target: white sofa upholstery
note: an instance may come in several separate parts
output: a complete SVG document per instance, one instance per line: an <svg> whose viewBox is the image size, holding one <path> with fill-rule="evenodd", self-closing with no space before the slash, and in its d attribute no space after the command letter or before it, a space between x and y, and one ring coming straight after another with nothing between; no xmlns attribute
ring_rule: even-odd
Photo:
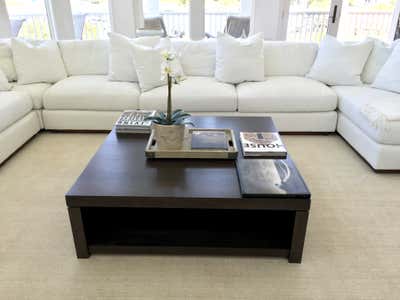
<svg viewBox="0 0 400 300"><path fill-rule="evenodd" d="M343 113L339 112L337 131L370 165L370 166L376 170L400 170L400 145L389 145L378 143L368 136L361 128L354 124L352 120Z"/></svg>
<svg viewBox="0 0 400 300"><path fill-rule="evenodd" d="M44 96L44 110L69 110L110 111L122 111L125 109L139 109L139 99L140 91L137 83L123 82L116 82L108 81L107 76L101 75L82 75L80 76L72 76L58 82L48 89Z"/></svg>
<svg viewBox="0 0 400 300"><path fill-rule="evenodd" d="M34 135L40 130L40 124L39 119L36 113L32 111L33 106L32 101L28 94L11 91L7 92L0 92L0 164Z"/></svg>
<svg viewBox="0 0 400 300"><path fill-rule="evenodd" d="M59 45L66 70L69 76L84 75L108 75L109 42L105 40L94 40L80 41L68 40L66 41L59 41Z"/></svg>
<svg viewBox="0 0 400 300"><path fill-rule="evenodd" d="M0 102L0 132L2 131L17 121L21 119L32 111L32 102L29 96L23 93L14 92L10 91L8 92L0 92L1 101Z"/></svg>
<svg viewBox="0 0 400 300"><path fill-rule="evenodd" d="M318 44L314 43L291 42L269 41L264 43L264 51L265 61L264 65L265 69L265 76L305 76L311 68L318 52Z"/></svg>
<svg viewBox="0 0 400 300"><path fill-rule="evenodd" d="M34 83L36 84L18 85L13 86L13 91L27 93L30 97L33 103L33 108L35 109L39 109L39 110L43 108L43 98L44 94L46 91L51 85L52 84L44 83Z"/></svg>
<svg viewBox="0 0 400 300"><path fill-rule="evenodd" d="M386 121L384 124L379 122L374 124L362 113L362 106L368 104L376 104L384 106L387 101L395 101L399 103L398 110L400 114L400 94L390 92L372 88L368 86L337 86L333 87L339 98L339 115L337 131L362 156L363 156L374 169L381 170L400 170L400 121Z"/></svg>
<svg viewBox="0 0 400 300"><path fill-rule="evenodd" d="M321 112L334 111L337 106L337 97L335 93L332 89L321 83L314 80L303 77L291 76L276 76L272 77L267 77L264 82L249 82L243 83L237 86L238 100L238 112L289 112L293 113L302 112Z"/></svg>
<svg viewBox="0 0 400 300"><path fill-rule="evenodd" d="M173 100L175 106L187 111L196 112L235 112L237 109L237 94L233 85L219 82L212 77L197 77L189 76L188 78L177 85L173 86ZM150 110L153 109L165 111L166 109L167 86L163 86L143 93L140 96L140 109Z"/></svg>
<svg viewBox="0 0 400 300"><path fill-rule="evenodd" d="M265 82L245 82L236 86L219 82L214 79L216 45L213 39L202 41L191 41L179 40L172 42L177 51L187 79L173 88L173 97L174 105L196 115L257 116L271 116L280 131L293 132L333 132L337 130L368 162L375 169L400 169L400 122L388 122L383 128L370 123L361 112L362 105L369 103L384 104L385 99L398 99L400 108L400 95L370 88L369 86L343 86L329 87L321 83L305 77L312 65L318 52L318 45L314 43L264 42L265 64ZM109 41L60 41L59 46L66 70L69 77L52 85L46 84L14 85L13 92L0 92L0 163L42 128L54 130L110 130L122 110L129 109L150 109L165 110L167 89L162 86L142 94L137 83L109 81L107 77L109 58ZM8 41L0 41L0 67L11 81L17 80L11 51Z"/></svg>
<svg viewBox="0 0 400 300"><path fill-rule="evenodd" d="M374 103L379 103L379 105L385 105L385 102L393 99L399 103L398 112L400 115L400 94L394 93L373 88L366 86L337 86L333 88L339 96L339 110L374 141L381 144L396 145L400 145L400 122L396 121L388 121L383 124L372 124L362 112L363 105Z"/></svg>

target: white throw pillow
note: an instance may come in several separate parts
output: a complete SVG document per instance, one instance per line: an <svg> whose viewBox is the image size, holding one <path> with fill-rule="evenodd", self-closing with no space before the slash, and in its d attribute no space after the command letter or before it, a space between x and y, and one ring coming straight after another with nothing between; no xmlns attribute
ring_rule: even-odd
<svg viewBox="0 0 400 300"><path fill-rule="evenodd" d="M18 84L22 84L39 83L43 82L48 83L54 83L67 77L66 71L61 56L58 45L56 41L48 41L42 42L37 45L34 45L21 39L12 39L11 43L16 71L18 78Z"/></svg>
<svg viewBox="0 0 400 300"><path fill-rule="evenodd" d="M0 91L7 91L11 89L12 87L13 86L9 83L7 78L3 71L0 68Z"/></svg>
<svg viewBox="0 0 400 300"><path fill-rule="evenodd" d="M199 41L189 41L182 39L173 40L173 47L177 52L179 56L179 60L181 64L186 75L191 76L197 76L214 77L215 72L216 50L216 43L215 39L207 39Z"/></svg>
<svg viewBox="0 0 400 300"><path fill-rule="evenodd" d="M394 49L392 53L378 74L375 80L372 85L372 87L376 88L395 92L400 93L400 43Z"/></svg>
<svg viewBox="0 0 400 300"><path fill-rule="evenodd" d="M327 35L325 39L321 42L317 57L307 77L317 80L329 85L360 85L362 84L360 76L373 46L373 42L369 40L358 43L342 43L332 36Z"/></svg>
<svg viewBox="0 0 400 300"><path fill-rule="evenodd" d="M247 81L264 81L264 60L263 37L261 33L251 36L246 39L236 39L227 34L219 33L217 37L216 56L216 67L215 76L217 80L222 82L236 84Z"/></svg>
<svg viewBox="0 0 400 300"><path fill-rule="evenodd" d="M390 56L394 48L399 40L396 41L389 45L384 42L380 40L370 38L374 42L374 46L368 58L361 76L362 81L367 84L372 84L374 81L377 75L387 60Z"/></svg>
<svg viewBox="0 0 400 300"><path fill-rule="evenodd" d="M13 57L11 47L10 40L0 40L0 68L4 73L7 77L9 82L17 80L17 76L13 60Z"/></svg>
<svg viewBox="0 0 400 300"><path fill-rule="evenodd" d="M137 74L140 88L144 92L152 89L166 84L167 82L163 75L162 69L163 63L162 54L164 51L168 51L175 52L172 48L170 40L166 38L161 40L159 44L155 47L151 47L136 45L132 45L133 53L133 60ZM175 74L182 78L185 76L183 72L182 67L179 61L178 56L171 62L171 67Z"/></svg>
<svg viewBox="0 0 400 300"><path fill-rule="evenodd" d="M156 36L145 37L141 37L136 39L130 39L123 35L116 33L109 32L108 34L110 41L109 75L109 80L114 81L120 81L137 82L138 78L136 72L132 59L132 45L139 45L151 47L155 47L160 41L160 37Z"/></svg>

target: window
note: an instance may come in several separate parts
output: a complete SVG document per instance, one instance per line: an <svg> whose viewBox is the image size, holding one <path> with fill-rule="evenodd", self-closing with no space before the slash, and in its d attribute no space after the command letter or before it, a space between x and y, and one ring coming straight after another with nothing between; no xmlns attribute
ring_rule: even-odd
<svg viewBox="0 0 400 300"><path fill-rule="evenodd" d="M45 0L6 0L6 4L10 19L11 25L12 35L20 37L27 39L37 39L42 40L51 38L46 10Z"/></svg>
<svg viewBox="0 0 400 300"><path fill-rule="evenodd" d="M161 16L162 20L154 20L151 22L145 22L145 31L150 32L148 31L160 32L164 31L164 26L167 35L173 37L187 37L189 30L189 7L189 0L143 0L143 6L145 18L146 19L152 18Z"/></svg>
<svg viewBox="0 0 400 300"><path fill-rule="evenodd" d="M331 4L331 0L290 0L290 4L288 24L287 35L287 40L294 41L311 41L318 42L326 35L328 26L329 14Z"/></svg>
<svg viewBox="0 0 400 300"><path fill-rule="evenodd" d="M173 36L179 37L183 37L188 36L189 30L189 17L188 10L189 0L159 0L159 11L163 18L168 35Z"/></svg>
<svg viewBox="0 0 400 300"><path fill-rule="evenodd" d="M205 0L205 33L215 37L218 32L223 32L226 26L228 16L240 16L241 6L240 0Z"/></svg>
<svg viewBox="0 0 400 300"><path fill-rule="evenodd" d="M388 40L391 27L394 9L396 4L396 0L374 0L352 1L345 0L343 8L339 28L338 38L346 41L357 40L361 40L367 37L375 37L384 40Z"/></svg>
<svg viewBox="0 0 400 300"><path fill-rule="evenodd" d="M189 4L190 0L145 0L143 2L145 18L149 18L161 15L163 19L168 35L175 37L187 37L189 30ZM205 8L205 32L210 36L215 36L219 32L224 31L227 21L228 16L239 16L244 7L244 14L249 16L250 10L251 0L204 0Z"/></svg>
<svg viewBox="0 0 400 300"><path fill-rule="evenodd" d="M75 38L80 39L107 39L107 32L109 32L111 27L110 22L108 0L70 0L73 18Z"/></svg>

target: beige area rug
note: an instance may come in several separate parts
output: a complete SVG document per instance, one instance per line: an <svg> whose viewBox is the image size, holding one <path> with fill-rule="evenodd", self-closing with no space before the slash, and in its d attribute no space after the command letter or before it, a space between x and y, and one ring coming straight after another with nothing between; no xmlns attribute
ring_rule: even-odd
<svg viewBox="0 0 400 300"><path fill-rule="evenodd" d="M283 136L288 148L313 193L312 207L304 252L303 265L289 264L285 259L241 257L205 257L197 256L95 255L87 260L76 260L64 195L105 138L103 134L41 133L2 166L0 172L0 299L172 299L396 299L400 299L400 174L376 174L339 136Z"/></svg>

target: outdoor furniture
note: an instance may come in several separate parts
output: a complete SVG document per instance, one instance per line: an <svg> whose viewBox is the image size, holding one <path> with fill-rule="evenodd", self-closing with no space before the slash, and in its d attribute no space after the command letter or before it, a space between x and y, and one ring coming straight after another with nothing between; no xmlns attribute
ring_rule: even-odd
<svg viewBox="0 0 400 300"><path fill-rule="evenodd" d="M144 27L137 30L137 34L136 34L138 37L143 36L156 36L167 37L167 32L164 21L161 15L157 17L145 18L144 21Z"/></svg>
<svg viewBox="0 0 400 300"><path fill-rule="evenodd" d="M248 37L250 29L250 17L245 17L229 16L227 19L226 25L224 31L226 33L236 38L244 38ZM206 38L214 38L216 37L209 33L205 33Z"/></svg>
<svg viewBox="0 0 400 300"><path fill-rule="evenodd" d="M241 37L243 38L248 37L250 29L250 17L245 17L229 16L227 20L227 23L224 31L230 35L236 38L240 38Z"/></svg>

